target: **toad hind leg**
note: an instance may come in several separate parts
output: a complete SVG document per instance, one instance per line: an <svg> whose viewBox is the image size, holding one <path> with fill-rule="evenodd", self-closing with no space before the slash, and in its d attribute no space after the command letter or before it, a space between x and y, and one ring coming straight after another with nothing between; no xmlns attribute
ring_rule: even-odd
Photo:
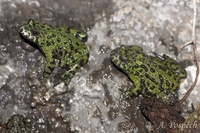
<svg viewBox="0 0 200 133"><path fill-rule="evenodd" d="M132 77L128 76L132 79L135 79L135 82L133 82L134 87L131 89L129 89L131 90L125 93L125 97L131 97L132 98L137 97L140 93L141 95L141 89L140 82L141 82L139 78L138 77L134 77L130 76Z"/></svg>
<svg viewBox="0 0 200 133"><path fill-rule="evenodd" d="M79 68L85 64L88 60L89 56L89 51L86 49L79 49L81 50L76 50L74 54L73 55L74 56L66 56L65 54L65 59L64 57L61 61L61 68L55 76L56 83L55 86L62 82L63 80L65 83L65 85L68 85L71 80ZM68 55L72 55L72 54L69 53ZM66 63L67 61L67 65Z"/></svg>

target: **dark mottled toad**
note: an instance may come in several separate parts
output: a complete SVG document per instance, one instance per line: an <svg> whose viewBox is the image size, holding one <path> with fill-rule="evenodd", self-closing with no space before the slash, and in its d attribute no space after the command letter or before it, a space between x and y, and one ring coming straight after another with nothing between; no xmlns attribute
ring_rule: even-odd
<svg viewBox="0 0 200 133"><path fill-rule="evenodd" d="M185 70L185 69L174 60L168 56L166 55L160 56L156 54L154 55L156 56L151 56L144 53L141 47L134 45L130 46L126 46L122 45L122 46L111 51L110 57L113 64L122 70L129 78L133 83L134 84L134 88L130 90L130 91L126 93L126 96L137 96L140 94L146 97L154 96L155 95L159 98L160 98L167 103L172 105L178 100L178 96L177 92L179 88L180 83L180 79L186 78L187 74Z"/></svg>
<svg viewBox="0 0 200 133"><path fill-rule="evenodd" d="M46 58L47 63L46 64L44 69L43 76L45 78L49 76L53 71L55 66L55 59L59 59L60 63L59 64L60 68L56 76L55 76L57 81L55 85L59 84L60 82L64 81L66 85L68 85L71 79L79 68L85 64L88 60L89 56L89 52L85 45L85 43L87 40L87 33L83 32L80 30L70 27L65 26L61 27L58 27L45 24L39 22L33 19L29 20L28 24L25 24L20 27L20 33L23 37L32 42L36 44L40 49Z"/></svg>
<svg viewBox="0 0 200 133"><path fill-rule="evenodd" d="M6 125L6 133L30 133L30 130L27 125L26 122L25 118L21 115L17 114L16 114L12 116L11 117L8 121Z"/></svg>

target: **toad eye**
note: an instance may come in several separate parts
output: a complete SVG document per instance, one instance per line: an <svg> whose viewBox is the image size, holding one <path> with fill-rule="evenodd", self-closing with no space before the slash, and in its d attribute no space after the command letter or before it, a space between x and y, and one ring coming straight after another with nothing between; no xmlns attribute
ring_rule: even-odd
<svg viewBox="0 0 200 133"><path fill-rule="evenodd" d="M123 61L127 60L126 59L126 57L122 56L120 56L120 60Z"/></svg>
<svg viewBox="0 0 200 133"><path fill-rule="evenodd" d="M120 56L120 60L122 64L125 64L127 60L127 57L123 56Z"/></svg>
<svg viewBox="0 0 200 133"><path fill-rule="evenodd" d="M39 32L36 30L31 30L31 33L34 35L39 35Z"/></svg>

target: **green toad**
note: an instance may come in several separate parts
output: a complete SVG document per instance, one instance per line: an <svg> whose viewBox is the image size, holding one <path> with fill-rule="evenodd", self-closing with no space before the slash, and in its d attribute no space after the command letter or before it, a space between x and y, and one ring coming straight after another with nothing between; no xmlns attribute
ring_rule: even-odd
<svg viewBox="0 0 200 133"><path fill-rule="evenodd" d="M141 47L135 45L129 46L124 46L124 45L111 51L111 61L125 73L133 83L134 84L134 88L130 91L126 93L126 96L137 96L140 94L146 97L151 97L149 96L155 95L159 98L160 98L167 103L171 105L173 105L178 99L178 94L177 92L179 88L180 83L180 79L186 78L187 74L184 68L183 68L174 60L166 55L160 56L156 54L155 55L155 56L146 55L143 51Z"/></svg>
<svg viewBox="0 0 200 133"><path fill-rule="evenodd" d="M52 25L43 24L35 20L31 19L30 19L28 23L29 24L25 24L20 27L20 32L23 37L37 45L46 58L47 63L46 63L43 74L42 74L44 78L49 77L50 75L53 71L55 67L55 59L59 59L60 60L59 65L60 67L58 72L55 76L55 85L59 84L60 82L65 81L65 84L68 85L71 79L79 68L85 64L88 60L89 56L89 52L85 45L85 43L87 40L87 33L84 32L80 30L70 27L65 26L61 27L51 26Z"/></svg>
<svg viewBox="0 0 200 133"><path fill-rule="evenodd" d="M6 133L29 133L30 131L30 130L27 125L26 122L25 118L21 115L17 114L16 114L12 116L11 117L8 121L6 125Z"/></svg>

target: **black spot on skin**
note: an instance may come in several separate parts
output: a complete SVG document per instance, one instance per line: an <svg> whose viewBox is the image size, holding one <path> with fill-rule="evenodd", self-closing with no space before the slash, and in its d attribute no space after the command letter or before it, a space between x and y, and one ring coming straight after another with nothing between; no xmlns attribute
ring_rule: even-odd
<svg viewBox="0 0 200 133"><path fill-rule="evenodd" d="M174 87L175 86L173 82L171 85L171 87Z"/></svg>
<svg viewBox="0 0 200 133"><path fill-rule="evenodd" d="M72 45L72 39L70 38L68 38L69 45Z"/></svg>
<svg viewBox="0 0 200 133"><path fill-rule="evenodd" d="M158 84L154 78L149 75L150 74L145 73L145 77L152 81L153 83Z"/></svg>
<svg viewBox="0 0 200 133"><path fill-rule="evenodd" d="M79 61L79 65L82 66L86 63L87 59L86 61L83 59Z"/></svg>
<svg viewBox="0 0 200 133"><path fill-rule="evenodd" d="M157 64L151 60L150 63L155 67L157 67Z"/></svg>
<svg viewBox="0 0 200 133"><path fill-rule="evenodd" d="M74 62L75 64L75 60L74 56L70 56L70 58L73 64Z"/></svg>
<svg viewBox="0 0 200 133"><path fill-rule="evenodd" d="M68 34L70 34L71 27L67 27L66 31L64 31Z"/></svg>
<svg viewBox="0 0 200 133"><path fill-rule="evenodd" d="M166 80L166 85L170 87L170 84L168 80Z"/></svg>
<svg viewBox="0 0 200 133"><path fill-rule="evenodd" d="M171 91L170 90L166 90L166 95L172 94L171 93Z"/></svg>
<svg viewBox="0 0 200 133"><path fill-rule="evenodd" d="M89 57L89 53L87 53L86 56Z"/></svg>
<svg viewBox="0 0 200 133"><path fill-rule="evenodd" d="M71 50L73 51L74 49L74 45L73 47L72 42L71 41L72 41L71 39L68 41L71 42L71 44L70 42L69 45ZM78 53L80 51L75 51L75 53Z"/></svg>
<svg viewBox="0 0 200 133"><path fill-rule="evenodd" d="M66 50L64 54L66 55L64 56L66 56L70 55L69 54L68 50L67 52Z"/></svg>
<svg viewBox="0 0 200 133"><path fill-rule="evenodd" d="M63 54L63 52L61 51L59 51L59 55L62 56Z"/></svg>
<svg viewBox="0 0 200 133"><path fill-rule="evenodd" d="M150 70L153 74L155 71L155 70L156 69L150 68Z"/></svg>
<svg viewBox="0 0 200 133"><path fill-rule="evenodd" d="M168 75L171 76L172 76L172 74L169 70Z"/></svg>
<svg viewBox="0 0 200 133"><path fill-rule="evenodd" d="M59 55L57 50L53 50L52 53L53 54L53 58L58 58L59 56Z"/></svg>
<svg viewBox="0 0 200 133"><path fill-rule="evenodd" d="M76 38L81 40L81 37L78 35L82 33L81 32L77 32L75 35Z"/></svg>
<svg viewBox="0 0 200 133"><path fill-rule="evenodd" d="M175 76L174 75L174 80L177 81L177 77Z"/></svg>
<svg viewBox="0 0 200 133"><path fill-rule="evenodd" d="M159 90L164 91L164 88L161 86L159 86Z"/></svg>
<svg viewBox="0 0 200 133"><path fill-rule="evenodd" d="M142 58L143 56L142 60L145 61L146 59L150 59L148 58L150 57L145 54L141 54L143 55Z"/></svg>
<svg viewBox="0 0 200 133"><path fill-rule="evenodd" d="M155 87L156 86L150 86L150 90L153 90Z"/></svg>
<svg viewBox="0 0 200 133"><path fill-rule="evenodd" d="M164 71L166 71L166 68L160 65L158 65L158 68Z"/></svg>
<svg viewBox="0 0 200 133"><path fill-rule="evenodd" d="M51 39L51 36L47 36L47 39Z"/></svg>
<svg viewBox="0 0 200 133"><path fill-rule="evenodd" d="M136 72L134 72L134 75L138 76L140 73L139 74L136 70Z"/></svg>
<svg viewBox="0 0 200 133"><path fill-rule="evenodd" d="M61 34L60 36L64 36L62 37L66 38L66 35Z"/></svg>
<svg viewBox="0 0 200 133"><path fill-rule="evenodd" d="M73 55L72 54L71 52L68 52L68 56L69 58Z"/></svg>
<svg viewBox="0 0 200 133"><path fill-rule="evenodd" d="M158 75L158 76L161 82L162 80L163 82L163 78L161 74Z"/></svg>
<svg viewBox="0 0 200 133"><path fill-rule="evenodd" d="M47 46L51 46L52 42L51 44L48 40L46 43Z"/></svg>
<svg viewBox="0 0 200 133"><path fill-rule="evenodd" d="M69 45L71 50L72 50L73 52L74 48L72 44L70 45Z"/></svg>
<svg viewBox="0 0 200 133"><path fill-rule="evenodd" d="M150 93L148 88L145 88L144 91L145 96L151 96L152 95L151 91Z"/></svg>
<svg viewBox="0 0 200 133"><path fill-rule="evenodd" d="M84 60L80 60L79 63L80 66L84 65Z"/></svg>
<svg viewBox="0 0 200 133"><path fill-rule="evenodd" d="M52 34L52 37L56 37L56 34Z"/></svg>
<svg viewBox="0 0 200 133"><path fill-rule="evenodd" d="M158 76L160 80L160 84L162 85L164 81L162 75L159 74Z"/></svg>
<svg viewBox="0 0 200 133"><path fill-rule="evenodd" d="M77 41L76 44L77 46L81 46L80 45Z"/></svg>
<svg viewBox="0 0 200 133"><path fill-rule="evenodd" d="M137 64L136 64L132 67L137 68L140 66Z"/></svg>
<svg viewBox="0 0 200 133"><path fill-rule="evenodd" d="M61 41L61 39L59 38L57 38L57 42L60 43Z"/></svg>
<svg viewBox="0 0 200 133"><path fill-rule="evenodd" d="M151 84L148 82L145 84L148 86Z"/></svg>
<svg viewBox="0 0 200 133"><path fill-rule="evenodd" d="M140 84L143 85L144 85L145 81L142 77L140 80ZM142 86L141 85L141 87L142 87Z"/></svg>
<svg viewBox="0 0 200 133"><path fill-rule="evenodd" d="M67 44L67 41L62 42L65 44Z"/></svg>
<svg viewBox="0 0 200 133"><path fill-rule="evenodd" d="M141 90L140 91L139 89L135 91L139 94L141 94Z"/></svg>
<svg viewBox="0 0 200 133"><path fill-rule="evenodd" d="M144 65L143 64L139 66L142 68L147 72L148 72L148 68Z"/></svg>
<svg viewBox="0 0 200 133"><path fill-rule="evenodd" d="M75 71L69 71L70 74L73 75L75 74Z"/></svg>
<svg viewBox="0 0 200 133"><path fill-rule="evenodd" d="M143 71L143 69L139 69L139 72L142 73Z"/></svg>
<svg viewBox="0 0 200 133"><path fill-rule="evenodd" d="M81 40L82 42L86 42L88 40L88 36L84 36L86 37L82 37Z"/></svg>

